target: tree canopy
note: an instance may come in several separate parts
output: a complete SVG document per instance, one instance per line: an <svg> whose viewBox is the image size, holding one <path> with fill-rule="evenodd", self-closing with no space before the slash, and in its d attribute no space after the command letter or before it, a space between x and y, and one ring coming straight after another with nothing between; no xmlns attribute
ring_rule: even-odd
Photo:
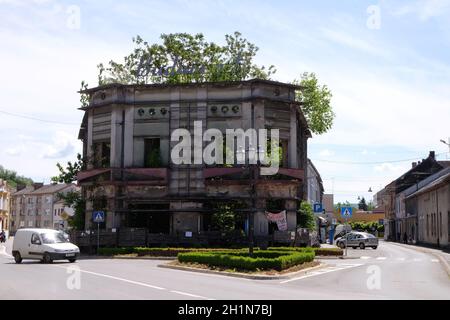
<svg viewBox="0 0 450 320"><path fill-rule="evenodd" d="M265 67L256 65L253 61L259 48L244 38L238 31L233 34L225 36L226 45L219 45L213 42L207 42L203 34L199 33L193 35L186 33L161 34L162 44L150 44L138 36L132 39L135 46L134 51L125 57L123 62L110 61L106 66L102 63L98 65L99 74L98 79L100 85L110 83L135 84L168 83L168 84L225 81L237 81L254 78L268 79L276 71L274 66Z"/></svg>
<svg viewBox="0 0 450 320"><path fill-rule="evenodd" d="M168 84L214 82L225 81L240 81L255 78L270 80L276 69L273 65L267 67L258 65L253 61L260 49L241 35L238 31L230 35L225 35L225 44L221 45L213 42L208 42L203 34L174 33L161 35L162 44L150 44L138 35L132 39L135 47L129 55L125 56L122 62L111 60L106 64L100 63L98 67L98 84L102 85L110 83L133 84ZM303 103L301 108L312 132L319 135L331 130L335 116L331 104L332 93L326 85L320 85L316 75L312 73L303 73L299 79L292 82L303 87L297 94L296 99ZM82 94L81 102L84 107L87 102L86 96ZM87 85L83 80L81 89L86 89Z"/></svg>
<svg viewBox="0 0 450 320"><path fill-rule="evenodd" d="M331 104L332 93L326 85L319 85L318 79L314 73L305 73L301 76L301 80L295 80L294 83L303 87L303 89L297 92L297 100L302 102L302 110L306 118L312 132L319 135L325 133L331 129L332 127L335 116Z"/></svg>

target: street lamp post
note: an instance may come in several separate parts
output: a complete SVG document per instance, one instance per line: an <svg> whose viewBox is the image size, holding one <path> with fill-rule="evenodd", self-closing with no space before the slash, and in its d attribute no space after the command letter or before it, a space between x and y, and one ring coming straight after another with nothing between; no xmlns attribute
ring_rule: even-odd
<svg viewBox="0 0 450 320"><path fill-rule="evenodd" d="M449 154L450 152L450 136L448 139L448 141L447 143L446 141L442 139L439 141L443 143L449 147Z"/></svg>

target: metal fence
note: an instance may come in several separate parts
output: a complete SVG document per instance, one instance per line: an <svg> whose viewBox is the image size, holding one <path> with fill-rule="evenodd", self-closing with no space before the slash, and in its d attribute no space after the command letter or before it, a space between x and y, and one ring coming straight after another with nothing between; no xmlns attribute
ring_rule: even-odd
<svg viewBox="0 0 450 320"><path fill-rule="evenodd" d="M155 234L149 233L147 229L142 228L128 229L104 230L96 231L98 230L76 231L72 231L69 233L71 241L75 244L80 247L83 252L90 253L94 253L96 249L98 240L100 247L234 247L247 246L249 241L247 236L240 233L232 234L227 234L219 232L187 233L180 233L175 235L159 234ZM290 245L294 243L290 232L276 232L272 235L266 236L256 236L255 241L257 246L282 245Z"/></svg>

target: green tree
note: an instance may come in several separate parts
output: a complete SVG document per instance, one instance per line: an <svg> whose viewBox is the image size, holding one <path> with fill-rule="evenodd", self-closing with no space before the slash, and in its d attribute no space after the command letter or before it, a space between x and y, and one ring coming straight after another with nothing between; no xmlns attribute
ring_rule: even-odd
<svg viewBox="0 0 450 320"><path fill-rule="evenodd" d="M71 183L77 180L77 175L85 166L85 161L82 157L81 154L77 154L77 160L73 163L69 161L65 169L60 163L57 163L56 165L60 173L59 175L51 178L52 182L57 183Z"/></svg>
<svg viewBox="0 0 450 320"><path fill-rule="evenodd" d="M360 201L358 205L358 207L359 209L364 211L368 211L368 206L364 197L360 200Z"/></svg>
<svg viewBox="0 0 450 320"><path fill-rule="evenodd" d="M267 67L256 65L253 60L259 48L244 38L239 32L225 36L226 44L221 46L215 43L206 41L204 35L200 33L193 35L187 33L161 34L162 44L150 44L138 36L132 40L135 45L133 52L125 57L123 62L110 61L106 66L102 64L98 65L99 76L98 74L99 85L110 83L135 84L164 83L174 84L179 83L192 83L216 81L238 81L253 78L267 79L276 71L274 66Z"/></svg>
<svg viewBox="0 0 450 320"><path fill-rule="evenodd" d="M74 215L68 219L68 225L76 230L84 230L85 226L85 201L82 196L80 192L75 191L71 191L66 193L58 193L58 197L64 201L65 206L72 207L74 210Z"/></svg>
<svg viewBox="0 0 450 320"><path fill-rule="evenodd" d="M316 226L315 218L311 204L305 201L301 201L300 207L297 214L297 221L298 227L303 228L309 229L310 230L314 230Z"/></svg>
<svg viewBox="0 0 450 320"><path fill-rule="evenodd" d="M33 184L33 180L29 178L23 176L19 176L16 171L6 169L2 166L0 164L0 179L7 181L10 186L14 188L18 185L29 185Z"/></svg>
<svg viewBox="0 0 450 320"><path fill-rule="evenodd" d="M211 224L212 230L218 230L226 232L230 232L235 230L238 225L243 222L243 216L236 210L244 207L244 204L238 201L232 202L217 202L213 204L213 208L214 212L212 216Z"/></svg>
<svg viewBox="0 0 450 320"><path fill-rule="evenodd" d="M326 85L319 85L318 79L314 73L303 73L300 80L295 80L294 84L300 85L302 89L298 91L296 97L302 104L301 109L306 118L310 128L313 133L320 135L329 131L332 127L335 116L331 104L332 93Z"/></svg>

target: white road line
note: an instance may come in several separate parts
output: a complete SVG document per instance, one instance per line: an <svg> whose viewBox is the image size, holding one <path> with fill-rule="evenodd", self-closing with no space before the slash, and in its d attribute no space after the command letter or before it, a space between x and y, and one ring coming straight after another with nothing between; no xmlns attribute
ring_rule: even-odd
<svg viewBox="0 0 450 320"><path fill-rule="evenodd" d="M416 258L412 260L415 262L421 262L422 260L423 259Z"/></svg>
<svg viewBox="0 0 450 320"><path fill-rule="evenodd" d="M405 258L397 258L398 261L405 261Z"/></svg>
<svg viewBox="0 0 450 320"><path fill-rule="evenodd" d="M12 258L14 257L6 252L6 246L5 248L2 244L2 246L0 246L0 255L6 256L7 257Z"/></svg>
<svg viewBox="0 0 450 320"><path fill-rule="evenodd" d="M168 290L168 289L161 287L156 286L141 282L126 279L100 273L88 271L80 269L80 272L98 276L128 283L141 286L150 288L158 290ZM182 295L198 298L210 300L212 300L212 299L201 296L196 295L183 292L180 291L170 290L170 292ZM67 268L62 266L54 265L53 266L55 267L62 268L67 270Z"/></svg>
<svg viewBox="0 0 450 320"><path fill-rule="evenodd" d="M437 263L440 261L437 259L432 259L431 262Z"/></svg>
<svg viewBox="0 0 450 320"><path fill-rule="evenodd" d="M369 256L361 256L360 259L365 260L371 259L371 257Z"/></svg>
<svg viewBox="0 0 450 320"><path fill-rule="evenodd" d="M102 277L116 280L124 282L142 286L151 288L159 290L168 290L166 289L161 287L155 286L148 284L136 281L126 279L108 275L94 272L83 270L80 269L79 271L85 273L94 275ZM67 270L68 268L62 266L52 265L55 267L62 268Z"/></svg>
<svg viewBox="0 0 450 320"><path fill-rule="evenodd" d="M385 260L388 258L384 257L379 257L375 260Z"/></svg>
<svg viewBox="0 0 450 320"><path fill-rule="evenodd" d="M346 265L339 269L336 269L336 267L332 267L323 269L320 273L318 271L314 272L312 272L303 276L290 279L280 282L280 284L288 283L291 282L307 278L332 272L356 267L364 265L362 264L354 264L352 265Z"/></svg>
<svg viewBox="0 0 450 320"><path fill-rule="evenodd" d="M191 297L204 299L209 300L214 300L212 299L201 296L193 294L183 292L179 291L171 290L170 292L182 295Z"/></svg>

